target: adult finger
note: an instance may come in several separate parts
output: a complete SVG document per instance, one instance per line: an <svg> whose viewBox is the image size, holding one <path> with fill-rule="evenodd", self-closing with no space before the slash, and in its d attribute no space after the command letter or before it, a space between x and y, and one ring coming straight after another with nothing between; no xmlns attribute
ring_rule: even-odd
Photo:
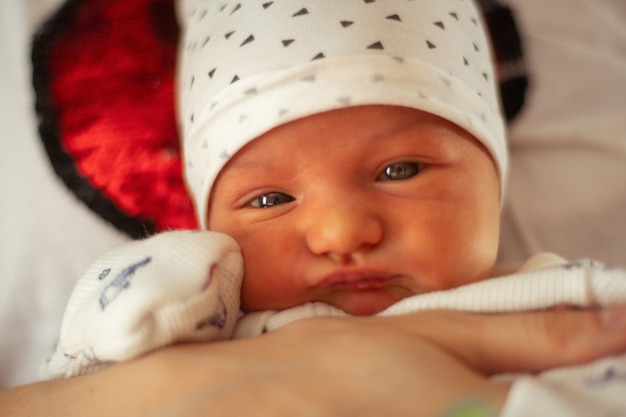
<svg viewBox="0 0 626 417"><path fill-rule="evenodd" d="M477 370L487 375L510 372L531 372L544 370L556 367L579 364L603 357L626 352L626 305L619 305L603 309L543 311L518 314L484 315L474 314L462 314L455 312L424 312L414 328L416 335L427 338Z"/></svg>

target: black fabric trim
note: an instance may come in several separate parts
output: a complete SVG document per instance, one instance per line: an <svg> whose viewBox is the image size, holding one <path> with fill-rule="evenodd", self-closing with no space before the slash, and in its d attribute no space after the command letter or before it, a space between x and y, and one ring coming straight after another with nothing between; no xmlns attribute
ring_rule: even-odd
<svg viewBox="0 0 626 417"><path fill-rule="evenodd" d="M477 0L485 18L494 50L497 58L500 95L504 113L507 120L510 124L521 112L525 104L525 99L530 83L530 78L525 64L523 44L513 10L509 7L501 4L496 0Z"/></svg>
<svg viewBox="0 0 626 417"><path fill-rule="evenodd" d="M156 232L154 223L138 216L131 216L122 211L116 204L101 191L94 188L88 179L82 176L77 169L74 158L64 149L60 134L58 115L51 89L55 74L51 73L49 64L50 54L54 47L58 32L64 28L73 17L76 11L86 0L68 0L50 19L45 22L32 38L31 60L33 65L32 80L35 93L35 108L38 119L38 128L41 139L56 174L77 198L88 206L91 210L118 229L135 239L143 238Z"/></svg>

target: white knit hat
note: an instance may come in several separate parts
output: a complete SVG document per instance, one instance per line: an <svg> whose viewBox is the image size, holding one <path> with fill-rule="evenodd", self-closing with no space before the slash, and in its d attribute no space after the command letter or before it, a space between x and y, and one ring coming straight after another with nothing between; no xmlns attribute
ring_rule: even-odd
<svg viewBox="0 0 626 417"><path fill-rule="evenodd" d="M469 0L273 0L187 0L180 11L183 30L179 76L179 115L181 119L186 178L194 200L201 225L205 228L209 193L217 176L231 156L253 139L284 123L320 112L351 106L373 104L398 105L426 111L451 121L474 135L490 152L498 168L502 190L507 169L507 155L504 123L501 113L490 47L483 22L475 4Z"/></svg>

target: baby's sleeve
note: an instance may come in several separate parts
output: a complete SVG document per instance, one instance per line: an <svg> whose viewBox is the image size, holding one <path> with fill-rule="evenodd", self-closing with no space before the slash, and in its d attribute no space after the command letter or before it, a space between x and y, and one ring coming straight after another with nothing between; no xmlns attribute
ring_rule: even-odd
<svg viewBox="0 0 626 417"><path fill-rule="evenodd" d="M51 379L76 376L102 368L112 363L134 358L157 348L183 341L216 341L230 338L239 314L239 301L244 262L239 249L233 238L214 232L171 231L142 240L129 242L113 249L96 260L79 280L70 298L62 323L59 339L53 353L41 367L40 379Z"/></svg>

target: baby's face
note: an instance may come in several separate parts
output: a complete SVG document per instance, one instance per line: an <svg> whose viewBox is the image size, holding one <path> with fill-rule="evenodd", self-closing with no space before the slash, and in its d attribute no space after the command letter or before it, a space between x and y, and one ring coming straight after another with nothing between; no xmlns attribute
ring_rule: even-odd
<svg viewBox="0 0 626 417"><path fill-rule="evenodd" d="M241 246L245 262L245 272L242 293L242 310L247 311L288 308L308 302L323 301L356 316L374 314L411 295L449 288L489 278L495 262L498 240L499 210L499 182L495 166L488 152L468 133L445 120L413 109L387 106L363 106L337 110L304 118L279 127L254 140L235 155L222 171L213 188L208 219L209 229L231 235Z"/></svg>

